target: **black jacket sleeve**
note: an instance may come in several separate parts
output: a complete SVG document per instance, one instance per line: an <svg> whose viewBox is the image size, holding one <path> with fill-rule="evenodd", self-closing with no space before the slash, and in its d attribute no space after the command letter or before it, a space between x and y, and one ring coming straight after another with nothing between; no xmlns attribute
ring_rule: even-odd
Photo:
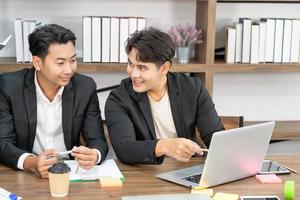
<svg viewBox="0 0 300 200"><path fill-rule="evenodd" d="M157 141L149 138L148 140L140 140L136 136L135 130L135 126L132 121L129 115L128 110L126 110L126 106L122 105L122 101L120 101L120 97L112 92L108 98L105 107L105 112L106 120L109 132L110 139L113 147L118 158L123 162L131 164L161 164L163 161L163 157L156 158L154 153ZM134 115L136 113L130 113Z"/></svg>
<svg viewBox="0 0 300 200"><path fill-rule="evenodd" d="M0 76L0 159L1 163L11 167L15 169L17 169L17 165L19 157L24 153L26 153L27 152L17 147L16 146L16 135L14 127L13 116L10 104L11 104L10 100L9 99L5 94L3 81L1 75Z"/></svg>
<svg viewBox="0 0 300 200"><path fill-rule="evenodd" d="M98 149L101 154L101 162L104 161L108 152L108 148L105 137L103 127L99 106L98 98L95 89L95 93L92 96L85 113L82 130L82 134L85 141L87 147L92 148Z"/></svg>
<svg viewBox="0 0 300 200"><path fill-rule="evenodd" d="M212 137L213 133L224 129L223 125L219 116L218 115L211 97L208 92L206 88L201 84L199 79L195 79L196 85L195 85L197 96L197 114L196 112L197 117L196 124L198 129L200 133L200 135L206 146L208 148L210 144Z"/></svg>

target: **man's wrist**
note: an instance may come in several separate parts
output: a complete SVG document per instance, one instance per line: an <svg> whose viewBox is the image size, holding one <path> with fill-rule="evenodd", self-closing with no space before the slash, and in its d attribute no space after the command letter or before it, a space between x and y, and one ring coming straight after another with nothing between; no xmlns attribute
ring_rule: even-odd
<svg viewBox="0 0 300 200"><path fill-rule="evenodd" d="M101 154L99 150L97 149L91 149L94 150L97 152L97 159L95 164L99 164L101 160Z"/></svg>
<svg viewBox="0 0 300 200"><path fill-rule="evenodd" d="M155 149L155 155L156 157L160 157L166 155L166 148L167 150L166 146L165 141L166 143L166 139L160 139L159 141L158 139Z"/></svg>
<svg viewBox="0 0 300 200"><path fill-rule="evenodd" d="M17 166L18 169L23 170L24 170L24 163L25 159L29 156L36 156L34 154L30 153L24 153L19 157L18 161Z"/></svg>
<svg viewBox="0 0 300 200"><path fill-rule="evenodd" d="M33 155L30 155L26 157L24 161L23 166L24 170L35 171L37 167L38 159L38 157Z"/></svg>

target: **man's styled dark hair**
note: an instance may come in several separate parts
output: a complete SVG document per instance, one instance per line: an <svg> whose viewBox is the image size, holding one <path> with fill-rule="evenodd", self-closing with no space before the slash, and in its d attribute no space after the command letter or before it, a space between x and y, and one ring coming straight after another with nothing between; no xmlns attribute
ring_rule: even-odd
<svg viewBox="0 0 300 200"><path fill-rule="evenodd" d="M125 49L127 54L129 54L133 48L137 49L137 57L136 59L142 62L151 62L155 64L159 67L168 60L171 64L175 53L175 47L174 43L172 39L168 34L158 30L154 28L144 29L145 30L135 32L127 41L126 47Z"/></svg>
<svg viewBox="0 0 300 200"><path fill-rule="evenodd" d="M75 47L75 42L76 38L74 33L70 30L58 25L54 24L49 24L37 28L28 36L29 44L29 49L33 56L37 56L43 59L45 58L48 53L48 49L51 44L65 44L71 41Z"/></svg>

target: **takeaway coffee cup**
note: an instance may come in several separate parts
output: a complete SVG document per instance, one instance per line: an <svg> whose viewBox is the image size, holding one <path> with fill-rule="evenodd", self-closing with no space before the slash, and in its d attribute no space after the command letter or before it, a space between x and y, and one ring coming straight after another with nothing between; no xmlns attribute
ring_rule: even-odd
<svg viewBox="0 0 300 200"><path fill-rule="evenodd" d="M71 169L69 168L67 164L62 162L58 162L51 166L48 170L49 176L50 192L53 197L63 197L68 195L69 185L69 177Z"/></svg>

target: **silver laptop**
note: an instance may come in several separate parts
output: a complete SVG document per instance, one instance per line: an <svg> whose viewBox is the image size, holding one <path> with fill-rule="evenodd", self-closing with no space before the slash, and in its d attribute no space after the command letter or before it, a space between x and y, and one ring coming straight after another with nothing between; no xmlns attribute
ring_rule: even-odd
<svg viewBox="0 0 300 200"><path fill-rule="evenodd" d="M188 168L157 174L156 177L189 187L195 187L206 188L251 176L252 176L258 173L264 160L268 145L270 141L275 124L275 122L268 122L250 126L222 131L214 133L210 145L209 151L204 165L199 165Z"/></svg>

